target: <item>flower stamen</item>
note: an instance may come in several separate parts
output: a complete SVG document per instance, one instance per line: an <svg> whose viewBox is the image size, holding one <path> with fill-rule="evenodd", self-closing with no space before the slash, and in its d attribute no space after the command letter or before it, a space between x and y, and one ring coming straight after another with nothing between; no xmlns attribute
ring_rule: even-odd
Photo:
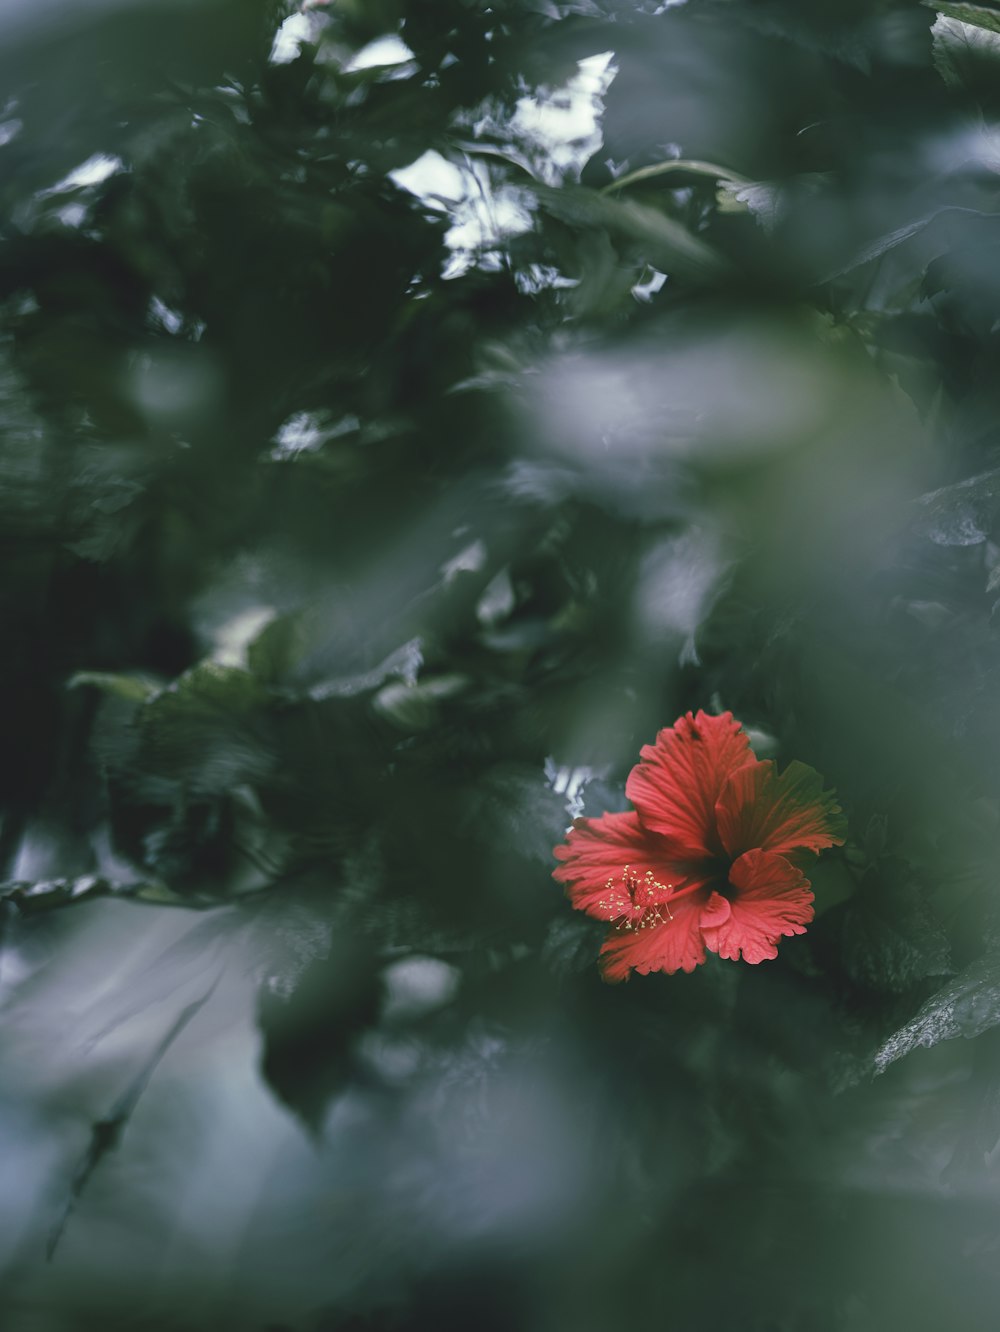
<svg viewBox="0 0 1000 1332"><path fill-rule="evenodd" d="M673 918L667 900L673 892L673 883L661 883L649 869L641 875L627 864L620 874L620 885L616 884L613 876L606 881L608 896L600 900L599 906L610 913L614 912L611 918L614 929L628 931L644 929L666 923ZM666 920L663 915L661 911L666 911Z"/></svg>

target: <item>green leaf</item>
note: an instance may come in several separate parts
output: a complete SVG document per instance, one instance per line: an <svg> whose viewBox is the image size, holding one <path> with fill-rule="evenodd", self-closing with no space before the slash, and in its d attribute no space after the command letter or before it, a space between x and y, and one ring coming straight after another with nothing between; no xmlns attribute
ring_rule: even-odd
<svg viewBox="0 0 1000 1332"><path fill-rule="evenodd" d="M330 952L311 961L297 974L292 986L265 984L259 993L257 1021L263 1040L261 1067L264 1078L276 1097L294 1112L312 1134L319 1134L327 1104L351 1077L355 1040L377 1020L382 989L374 960L359 940L343 936Z"/></svg>
<svg viewBox="0 0 1000 1332"><path fill-rule="evenodd" d="M542 207L550 214L568 225L583 228L599 228L632 242L662 271L674 272L700 280L713 280L727 273L729 266L723 256L681 224L656 208L630 199L621 200L581 187L554 188L539 185L532 187Z"/></svg>
<svg viewBox="0 0 1000 1332"><path fill-rule="evenodd" d="M915 525L918 531L939 545L960 547L979 544L988 539L1000 519L1000 468L967 479L923 495L916 502L919 507Z"/></svg>
<svg viewBox="0 0 1000 1332"><path fill-rule="evenodd" d="M590 920L568 912L549 923L541 950L541 960L555 975L564 976L581 973L595 966L602 936L601 928Z"/></svg>
<svg viewBox="0 0 1000 1332"><path fill-rule="evenodd" d="M890 992L904 992L922 980L951 974L950 946L942 925L934 916L916 885L902 883L877 891L870 881L846 907L841 918L840 938L845 968L855 982L869 989ZM872 881L874 872L866 877Z"/></svg>
<svg viewBox="0 0 1000 1332"><path fill-rule="evenodd" d="M247 663L250 673L263 684L307 696L316 701L351 697L372 691L394 677L412 686L423 663L424 647L420 637L411 638L369 668L349 669L358 663L358 628L341 607L325 603L317 603L271 620L247 647ZM347 669L337 669L342 661Z"/></svg>
<svg viewBox="0 0 1000 1332"><path fill-rule="evenodd" d="M417 636L391 653L381 662L370 670L357 672L350 675L324 680L310 688L308 696L318 702L335 697L350 697L373 690L385 681L397 676L402 683L388 688L412 689L417 687L417 675L423 663L423 648L421 639ZM432 682L427 686L437 697L443 691Z"/></svg>
<svg viewBox="0 0 1000 1332"><path fill-rule="evenodd" d="M552 859L552 847L562 838L567 820L564 798L554 792L540 774L526 765L502 763L486 771L463 796L456 811L456 827L474 832L499 850L510 850L527 859L549 866Z"/></svg>
<svg viewBox="0 0 1000 1332"><path fill-rule="evenodd" d="M977 7L955 6L943 6L932 28L932 56L935 66L945 83L954 88L965 88L984 76L995 78L1000 65L1000 14L983 10L979 19L966 19L948 14L958 10L972 10Z"/></svg>
<svg viewBox="0 0 1000 1332"><path fill-rule="evenodd" d="M875 1071L880 1074L891 1064L919 1046L931 1047L942 1041L959 1037L972 1038L1000 1023L1000 952L994 951L972 963L924 1004L913 1019L897 1031L880 1047L875 1056Z"/></svg>
<svg viewBox="0 0 1000 1332"><path fill-rule="evenodd" d="M977 4L959 3L950 3L946 0L923 0L927 7L938 11L940 21L940 16L995 33L1000 33L1000 9Z"/></svg>
<svg viewBox="0 0 1000 1332"><path fill-rule="evenodd" d="M240 668L222 665L212 661L204 661L185 673L150 699L143 713L142 724L147 730L193 719L209 720L222 715L237 717L249 715L266 700L267 695L250 673Z"/></svg>
<svg viewBox="0 0 1000 1332"><path fill-rule="evenodd" d="M314 606L277 617L264 626L247 647L247 662L249 671L263 683L270 685L287 685L304 669L308 669L309 659L327 647L338 626L332 622L332 616L323 607Z"/></svg>
<svg viewBox="0 0 1000 1332"><path fill-rule="evenodd" d="M771 182L741 182L726 180L719 182L716 196L719 213L742 213L748 210L764 231L771 232L781 218L785 205L785 199L779 186Z"/></svg>
<svg viewBox="0 0 1000 1332"><path fill-rule="evenodd" d="M269 700L268 693L252 675L241 669L208 661L200 663L149 700L137 716L140 735L139 764L160 775L184 781L193 792L225 794L240 782L251 781L271 768L273 760L260 723Z"/></svg>
<svg viewBox="0 0 1000 1332"><path fill-rule="evenodd" d="M82 671L73 675L67 683L67 687L72 689L84 686L92 686L109 695L127 701L138 703L146 702L156 694L160 687L157 683L147 677L137 675L100 672Z"/></svg>
<svg viewBox="0 0 1000 1332"><path fill-rule="evenodd" d="M939 216L952 210L941 208L880 236L855 253L843 264L828 272L819 280L823 283L829 282L865 264L876 260L922 231Z"/></svg>
<svg viewBox="0 0 1000 1332"><path fill-rule="evenodd" d="M434 677L418 683L395 682L387 684L375 695L374 704L376 711L402 730L410 732L426 730L437 721L442 702L460 693L467 687L468 681L464 675L456 673Z"/></svg>

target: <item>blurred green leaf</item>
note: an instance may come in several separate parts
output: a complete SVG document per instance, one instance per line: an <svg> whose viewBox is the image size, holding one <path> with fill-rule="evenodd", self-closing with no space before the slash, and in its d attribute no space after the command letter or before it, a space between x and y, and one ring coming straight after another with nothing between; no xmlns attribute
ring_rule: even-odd
<svg viewBox="0 0 1000 1332"><path fill-rule="evenodd" d="M674 272L702 281L720 280L729 270L726 260L707 242L690 232L686 227L655 207L629 199L620 200L580 187L566 186L560 189L535 184L532 189L542 207L553 216L572 226L588 229L599 228L635 245L654 266L669 273Z"/></svg>
<svg viewBox="0 0 1000 1332"><path fill-rule="evenodd" d="M75 688L86 685L94 687L105 693L128 702L141 703L146 702L159 691L160 686L152 680L140 676L102 672L84 671L75 673L67 683L67 688Z"/></svg>
<svg viewBox="0 0 1000 1332"><path fill-rule="evenodd" d="M427 730L439 720L441 703L463 692L470 683L463 675L453 674L426 678L418 683L394 683L383 686L374 697L375 710L405 732Z"/></svg>

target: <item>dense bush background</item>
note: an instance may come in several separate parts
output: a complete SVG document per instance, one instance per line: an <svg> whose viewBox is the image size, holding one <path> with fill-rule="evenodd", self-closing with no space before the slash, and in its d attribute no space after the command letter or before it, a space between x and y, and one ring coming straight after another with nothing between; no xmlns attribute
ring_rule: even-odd
<svg viewBox="0 0 1000 1332"><path fill-rule="evenodd" d="M635 1326L792 1332L995 1327L1000 1294L996 1153L1000 1132L1000 637L1000 10L991 5L772 1L342 0L301 13L261 0L13 0L0 44L0 494L5 646L0 667L2 826L0 1324L7 1332L515 1328L538 1332ZM573 913L548 875L570 815L624 807L623 781L641 746L686 708L733 709L762 755L810 762L839 790L852 838L816 868L817 923L760 968L710 961L697 974L603 986L594 965L602 928Z"/></svg>

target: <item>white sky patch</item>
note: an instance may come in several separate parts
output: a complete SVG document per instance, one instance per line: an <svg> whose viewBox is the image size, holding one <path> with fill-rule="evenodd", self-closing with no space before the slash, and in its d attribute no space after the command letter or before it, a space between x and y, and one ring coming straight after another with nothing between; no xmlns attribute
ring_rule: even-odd
<svg viewBox="0 0 1000 1332"><path fill-rule="evenodd" d="M454 224L445 237L446 243L453 252L452 259L445 267L443 274L446 278L458 276L482 258L486 267L498 266L499 256L491 263L490 254L500 249L508 238L530 230L533 224L528 194L509 185L496 190L492 189L488 169L482 162L474 162L467 173L471 178L469 190L455 216Z"/></svg>
<svg viewBox="0 0 1000 1332"><path fill-rule="evenodd" d="M509 185L493 188L487 163L472 159L461 165L449 161L434 150L429 150L408 166L389 173L397 185L418 197L426 206L449 215L454 223L444 238L453 255L446 264L443 275L448 278L457 276L474 266L495 267L500 262L495 252L507 238L531 229L532 220L527 193Z"/></svg>
<svg viewBox="0 0 1000 1332"><path fill-rule="evenodd" d="M667 280L667 275L651 266L647 266L640 281L632 286L631 293L636 300L646 303L650 301L655 294L660 291Z"/></svg>
<svg viewBox="0 0 1000 1332"><path fill-rule="evenodd" d="M302 44L311 41L313 35L314 23L310 14L300 12L291 15L281 24L275 36L269 56L269 63L276 64L292 63L298 56Z"/></svg>
<svg viewBox="0 0 1000 1332"><path fill-rule="evenodd" d="M247 607L228 620L215 631L212 658L217 664L245 669L247 665L247 649L252 642L277 613L274 607L264 605Z"/></svg>
<svg viewBox="0 0 1000 1332"><path fill-rule="evenodd" d="M582 815L584 807L583 791L588 782L596 778L605 776L608 771L607 767L595 768L588 766L579 766L559 765L552 756L547 756L544 762L544 771L547 782L555 793L565 796L567 814L573 819Z"/></svg>
<svg viewBox="0 0 1000 1332"><path fill-rule="evenodd" d="M600 124L604 96L617 71L613 64L614 52L607 51L578 61L578 71L562 89L520 98L510 127L516 138L535 151L536 169L547 184L558 184L567 177L578 180L583 167L604 142Z"/></svg>
<svg viewBox="0 0 1000 1332"><path fill-rule="evenodd" d="M316 413L300 412L295 414L283 423L275 436L272 456L279 458L293 457L299 453L317 451L324 443L324 434Z"/></svg>
<svg viewBox="0 0 1000 1332"><path fill-rule="evenodd" d="M274 437L270 457L277 461L287 461L302 453L316 452L329 441L358 431L361 427L359 417L349 413L333 423L321 413L302 411L292 415L282 424Z"/></svg>
<svg viewBox="0 0 1000 1332"><path fill-rule="evenodd" d="M178 312L171 309L164 302L154 295L150 302L148 313L150 320L160 325L170 334L176 334L180 332L183 326L183 316Z"/></svg>
<svg viewBox="0 0 1000 1332"><path fill-rule="evenodd" d="M274 441L277 451L283 456L293 455L303 450L314 450L322 444L322 433L313 414L305 412L295 414L283 423L276 434Z"/></svg>
<svg viewBox="0 0 1000 1332"><path fill-rule="evenodd" d="M56 215L65 226L75 229L82 227L88 216L88 209L83 203L72 203L64 206L56 211Z"/></svg>
<svg viewBox="0 0 1000 1332"><path fill-rule="evenodd" d="M496 269L503 263L503 248L509 239L532 229L532 192L507 182L500 183L488 160L471 155L463 161L451 161L432 149L410 164L389 174L397 185L418 197L428 207L448 215L453 223L445 238L452 255L442 271L445 278L457 277L471 268ZM600 125L604 96L616 72L613 52L606 51L579 61L577 73L562 88L520 98L513 118L506 120L486 102L475 112L470 127L477 136L487 132L494 141L507 142L512 160L522 160L538 180L554 186L579 177L582 169L603 141ZM399 60L410 58L408 48L396 38L384 38L364 49L361 56L377 47L395 51ZM535 276L539 287L560 285L557 276L540 271Z"/></svg>
<svg viewBox="0 0 1000 1332"><path fill-rule="evenodd" d="M534 295L546 289L564 289L579 286L579 279L566 277L554 265L530 264L516 270L514 274L515 284L522 293Z"/></svg>
<svg viewBox="0 0 1000 1332"><path fill-rule="evenodd" d="M443 211L458 204L467 194L466 172L434 150L429 150L408 166L389 172L390 177L402 188L418 197L430 207Z"/></svg>
<svg viewBox="0 0 1000 1332"><path fill-rule="evenodd" d="M52 195L75 189L89 187L102 183L113 175L126 169L123 160L115 155L98 153L93 155L74 169L49 189L39 192L43 195Z"/></svg>
<svg viewBox="0 0 1000 1332"><path fill-rule="evenodd" d="M396 34L388 34L374 40L357 52L345 67L345 72L353 72L367 68L400 64L414 59L413 53Z"/></svg>
<svg viewBox="0 0 1000 1332"><path fill-rule="evenodd" d="M456 555L440 566L440 570L444 577L445 585L451 584L460 574L466 572L473 573L478 572L484 568L488 557L488 552L484 543L478 538L465 547Z"/></svg>

